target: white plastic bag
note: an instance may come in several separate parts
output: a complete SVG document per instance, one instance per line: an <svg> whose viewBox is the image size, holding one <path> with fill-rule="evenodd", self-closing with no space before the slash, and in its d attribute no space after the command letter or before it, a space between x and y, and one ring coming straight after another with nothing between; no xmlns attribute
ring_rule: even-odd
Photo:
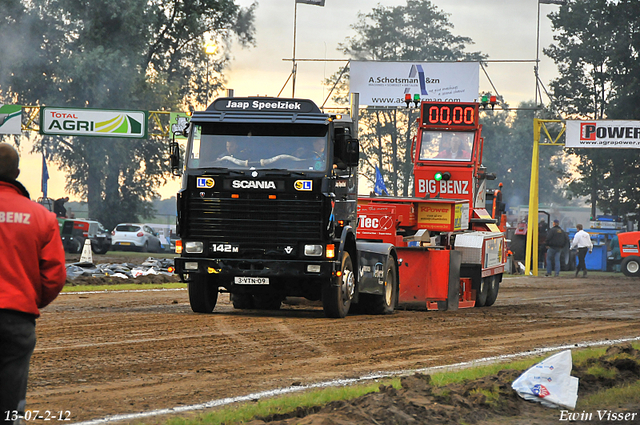
<svg viewBox="0 0 640 425"><path fill-rule="evenodd" d="M572 361L571 350L566 350L552 356L533 366L512 383L512 388L516 391L518 395L526 400L539 402L548 407L575 409L578 395L578 383L579 379L570 375L572 367Z"/></svg>

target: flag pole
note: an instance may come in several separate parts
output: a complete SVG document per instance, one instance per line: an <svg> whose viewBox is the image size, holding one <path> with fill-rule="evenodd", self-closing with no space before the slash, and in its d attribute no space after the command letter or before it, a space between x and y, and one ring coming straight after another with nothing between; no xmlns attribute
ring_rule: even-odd
<svg viewBox="0 0 640 425"><path fill-rule="evenodd" d="M292 98L295 98L295 94L296 72L296 44L297 10L297 6L298 2L294 0L294 17L293 40L293 48L292 63L293 61L292 70Z"/></svg>

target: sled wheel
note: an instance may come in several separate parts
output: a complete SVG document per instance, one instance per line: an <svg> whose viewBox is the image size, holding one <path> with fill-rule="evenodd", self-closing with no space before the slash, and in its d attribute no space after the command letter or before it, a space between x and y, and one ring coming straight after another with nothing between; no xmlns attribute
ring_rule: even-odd
<svg viewBox="0 0 640 425"><path fill-rule="evenodd" d="M365 313L378 315L387 314L391 314L394 310L397 303L398 291L396 264L394 259L390 258L387 266L382 294L360 294L360 300L359 304L362 304Z"/></svg>
<svg viewBox="0 0 640 425"><path fill-rule="evenodd" d="M490 281L491 277L487 277L485 278L481 278L478 290L476 292L476 300L475 307L483 307L486 305L489 289L491 283Z"/></svg>
<svg viewBox="0 0 640 425"><path fill-rule="evenodd" d="M345 251L342 256L341 274L337 279L335 283L332 281L326 282L323 287L322 302L324 311L326 316L332 318L344 318L348 313L355 291L355 276L353 272L353 267L351 257L349 253Z"/></svg>
<svg viewBox="0 0 640 425"><path fill-rule="evenodd" d="M193 275L188 283L188 292L190 305L193 312L200 313L212 313L216 305L218 296L218 288L214 282L210 282L203 276L197 275Z"/></svg>
<svg viewBox="0 0 640 425"><path fill-rule="evenodd" d="M488 288L488 292L485 304L485 306L492 306L495 302L497 298L499 290L500 280L501 282L502 274L496 275L490 277L490 283Z"/></svg>

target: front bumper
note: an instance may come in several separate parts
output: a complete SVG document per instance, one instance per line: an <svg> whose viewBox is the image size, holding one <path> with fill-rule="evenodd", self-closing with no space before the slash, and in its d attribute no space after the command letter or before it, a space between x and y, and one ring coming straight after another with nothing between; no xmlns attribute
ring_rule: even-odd
<svg viewBox="0 0 640 425"><path fill-rule="evenodd" d="M332 260L295 260L233 259L229 258L219 259L196 257L176 257L174 261L176 272L183 281L189 281L192 275L206 276L211 279L215 279L217 284L228 289L238 286L244 287L248 285L237 285L233 283L235 277L268 277L271 285L277 285L283 283L300 282L320 279L324 280L331 279L339 268L339 262ZM188 268L184 266L188 263L197 263L197 268ZM308 271L310 265L320 269L317 273Z"/></svg>

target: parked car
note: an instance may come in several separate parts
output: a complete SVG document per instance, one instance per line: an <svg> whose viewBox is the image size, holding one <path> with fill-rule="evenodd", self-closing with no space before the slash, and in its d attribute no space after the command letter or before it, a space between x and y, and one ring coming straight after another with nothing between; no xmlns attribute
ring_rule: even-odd
<svg viewBox="0 0 640 425"><path fill-rule="evenodd" d="M73 253L81 253L87 238L91 241L91 248L94 254L104 254L110 249L112 241L111 235L107 229L99 222L94 220L74 219L66 219L60 223L60 229L63 246L66 252Z"/></svg>
<svg viewBox="0 0 640 425"><path fill-rule="evenodd" d="M112 233L112 250L126 249L143 251L144 252L161 252L163 247L158 235L150 226L143 224L121 223L116 226Z"/></svg>

